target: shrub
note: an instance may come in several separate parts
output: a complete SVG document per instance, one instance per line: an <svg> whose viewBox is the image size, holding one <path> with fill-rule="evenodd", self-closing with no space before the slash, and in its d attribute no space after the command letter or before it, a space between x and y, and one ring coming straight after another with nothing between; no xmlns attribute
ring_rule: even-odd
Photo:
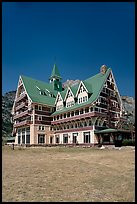
<svg viewBox="0 0 137 204"><path fill-rule="evenodd" d="M122 146L135 146L135 141L130 140L132 139L128 140L127 139L122 141Z"/></svg>

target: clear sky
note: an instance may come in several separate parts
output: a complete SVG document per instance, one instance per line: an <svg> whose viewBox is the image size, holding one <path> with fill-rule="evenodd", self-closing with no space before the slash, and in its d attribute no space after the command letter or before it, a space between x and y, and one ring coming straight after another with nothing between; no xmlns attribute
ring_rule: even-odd
<svg viewBox="0 0 137 204"><path fill-rule="evenodd" d="M135 2L60 2L11 2L3 2L2 5L2 93L4 93L12 90L16 90L19 77L19 75L23 75L47 82L48 82L52 71L53 64L56 63L64 82L68 79L78 79L83 80L97 74L100 70L101 65L105 64L107 67L111 67L121 96L122 95L135 96Z"/></svg>

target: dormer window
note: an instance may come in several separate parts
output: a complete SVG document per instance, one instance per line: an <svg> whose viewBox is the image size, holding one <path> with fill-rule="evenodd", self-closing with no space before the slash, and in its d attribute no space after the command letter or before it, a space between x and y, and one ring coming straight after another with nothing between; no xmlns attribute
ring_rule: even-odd
<svg viewBox="0 0 137 204"><path fill-rule="evenodd" d="M68 108L74 105L75 104L74 95L70 87L68 87L64 100L66 101L66 108Z"/></svg>

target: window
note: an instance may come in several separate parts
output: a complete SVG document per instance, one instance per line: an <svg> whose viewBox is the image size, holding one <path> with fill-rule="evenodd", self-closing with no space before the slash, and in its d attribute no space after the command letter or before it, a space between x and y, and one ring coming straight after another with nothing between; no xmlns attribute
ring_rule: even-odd
<svg viewBox="0 0 137 204"><path fill-rule="evenodd" d="M38 106L38 110L42 111L40 110L42 110L42 106Z"/></svg>
<svg viewBox="0 0 137 204"><path fill-rule="evenodd" d="M61 110L63 107L63 105L58 105L57 107L56 105L56 110Z"/></svg>
<svg viewBox="0 0 137 204"><path fill-rule="evenodd" d="M22 130L18 129L18 143L19 145L21 141L20 140L21 135L21 131Z"/></svg>
<svg viewBox="0 0 137 204"><path fill-rule="evenodd" d="M68 143L68 134L63 134L63 143Z"/></svg>
<svg viewBox="0 0 137 204"><path fill-rule="evenodd" d="M90 143L90 132L85 132L83 133L84 135L84 143Z"/></svg>
<svg viewBox="0 0 137 204"><path fill-rule="evenodd" d="M80 112L80 114L83 114L83 109L81 109Z"/></svg>
<svg viewBox="0 0 137 204"><path fill-rule="evenodd" d="M85 113L88 113L89 111L89 107L87 108L85 108Z"/></svg>
<svg viewBox="0 0 137 204"><path fill-rule="evenodd" d="M46 143L45 142L45 135L43 134L38 134L38 144Z"/></svg>
<svg viewBox="0 0 137 204"><path fill-rule="evenodd" d="M71 102L67 102L66 107L70 107L74 105L74 101L69 101Z"/></svg>
<svg viewBox="0 0 137 204"><path fill-rule="evenodd" d="M30 128L28 128L30 127L26 128L26 144L30 144Z"/></svg>
<svg viewBox="0 0 137 204"><path fill-rule="evenodd" d="M75 113L75 115L79 115L79 110L76 110Z"/></svg>
<svg viewBox="0 0 137 204"><path fill-rule="evenodd" d="M22 144L25 144L25 128L23 128L22 131Z"/></svg>
<svg viewBox="0 0 137 204"><path fill-rule="evenodd" d="M77 143L77 139L78 133L73 133L73 143Z"/></svg>
<svg viewBox="0 0 137 204"><path fill-rule="evenodd" d="M39 130L45 130L45 126L39 126Z"/></svg>
<svg viewBox="0 0 137 204"><path fill-rule="evenodd" d="M55 143L59 143L59 135L55 135Z"/></svg>
<svg viewBox="0 0 137 204"><path fill-rule="evenodd" d="M74 116L74 112L71 112L71 116Z"/></svg>

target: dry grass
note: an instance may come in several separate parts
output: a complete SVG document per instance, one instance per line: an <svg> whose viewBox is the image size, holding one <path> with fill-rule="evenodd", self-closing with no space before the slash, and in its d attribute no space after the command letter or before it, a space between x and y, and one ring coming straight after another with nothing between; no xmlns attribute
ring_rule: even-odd
<svg viewBox="0 0 137 204"><path fill-rule="evenodd" d="M102 202L109 201L116 202L120 201L135 202L135 152L131 149L112 150L106 149L103 150L91 148L75 148L55 147L27 148L20 150L16 148L13 150L9 147L3 147L2 152L2 201L5 202L13 201L17 202L24 201L30 202L31 201L35 202L46 201L52 202L65 201L79 201Z"/></svg>

